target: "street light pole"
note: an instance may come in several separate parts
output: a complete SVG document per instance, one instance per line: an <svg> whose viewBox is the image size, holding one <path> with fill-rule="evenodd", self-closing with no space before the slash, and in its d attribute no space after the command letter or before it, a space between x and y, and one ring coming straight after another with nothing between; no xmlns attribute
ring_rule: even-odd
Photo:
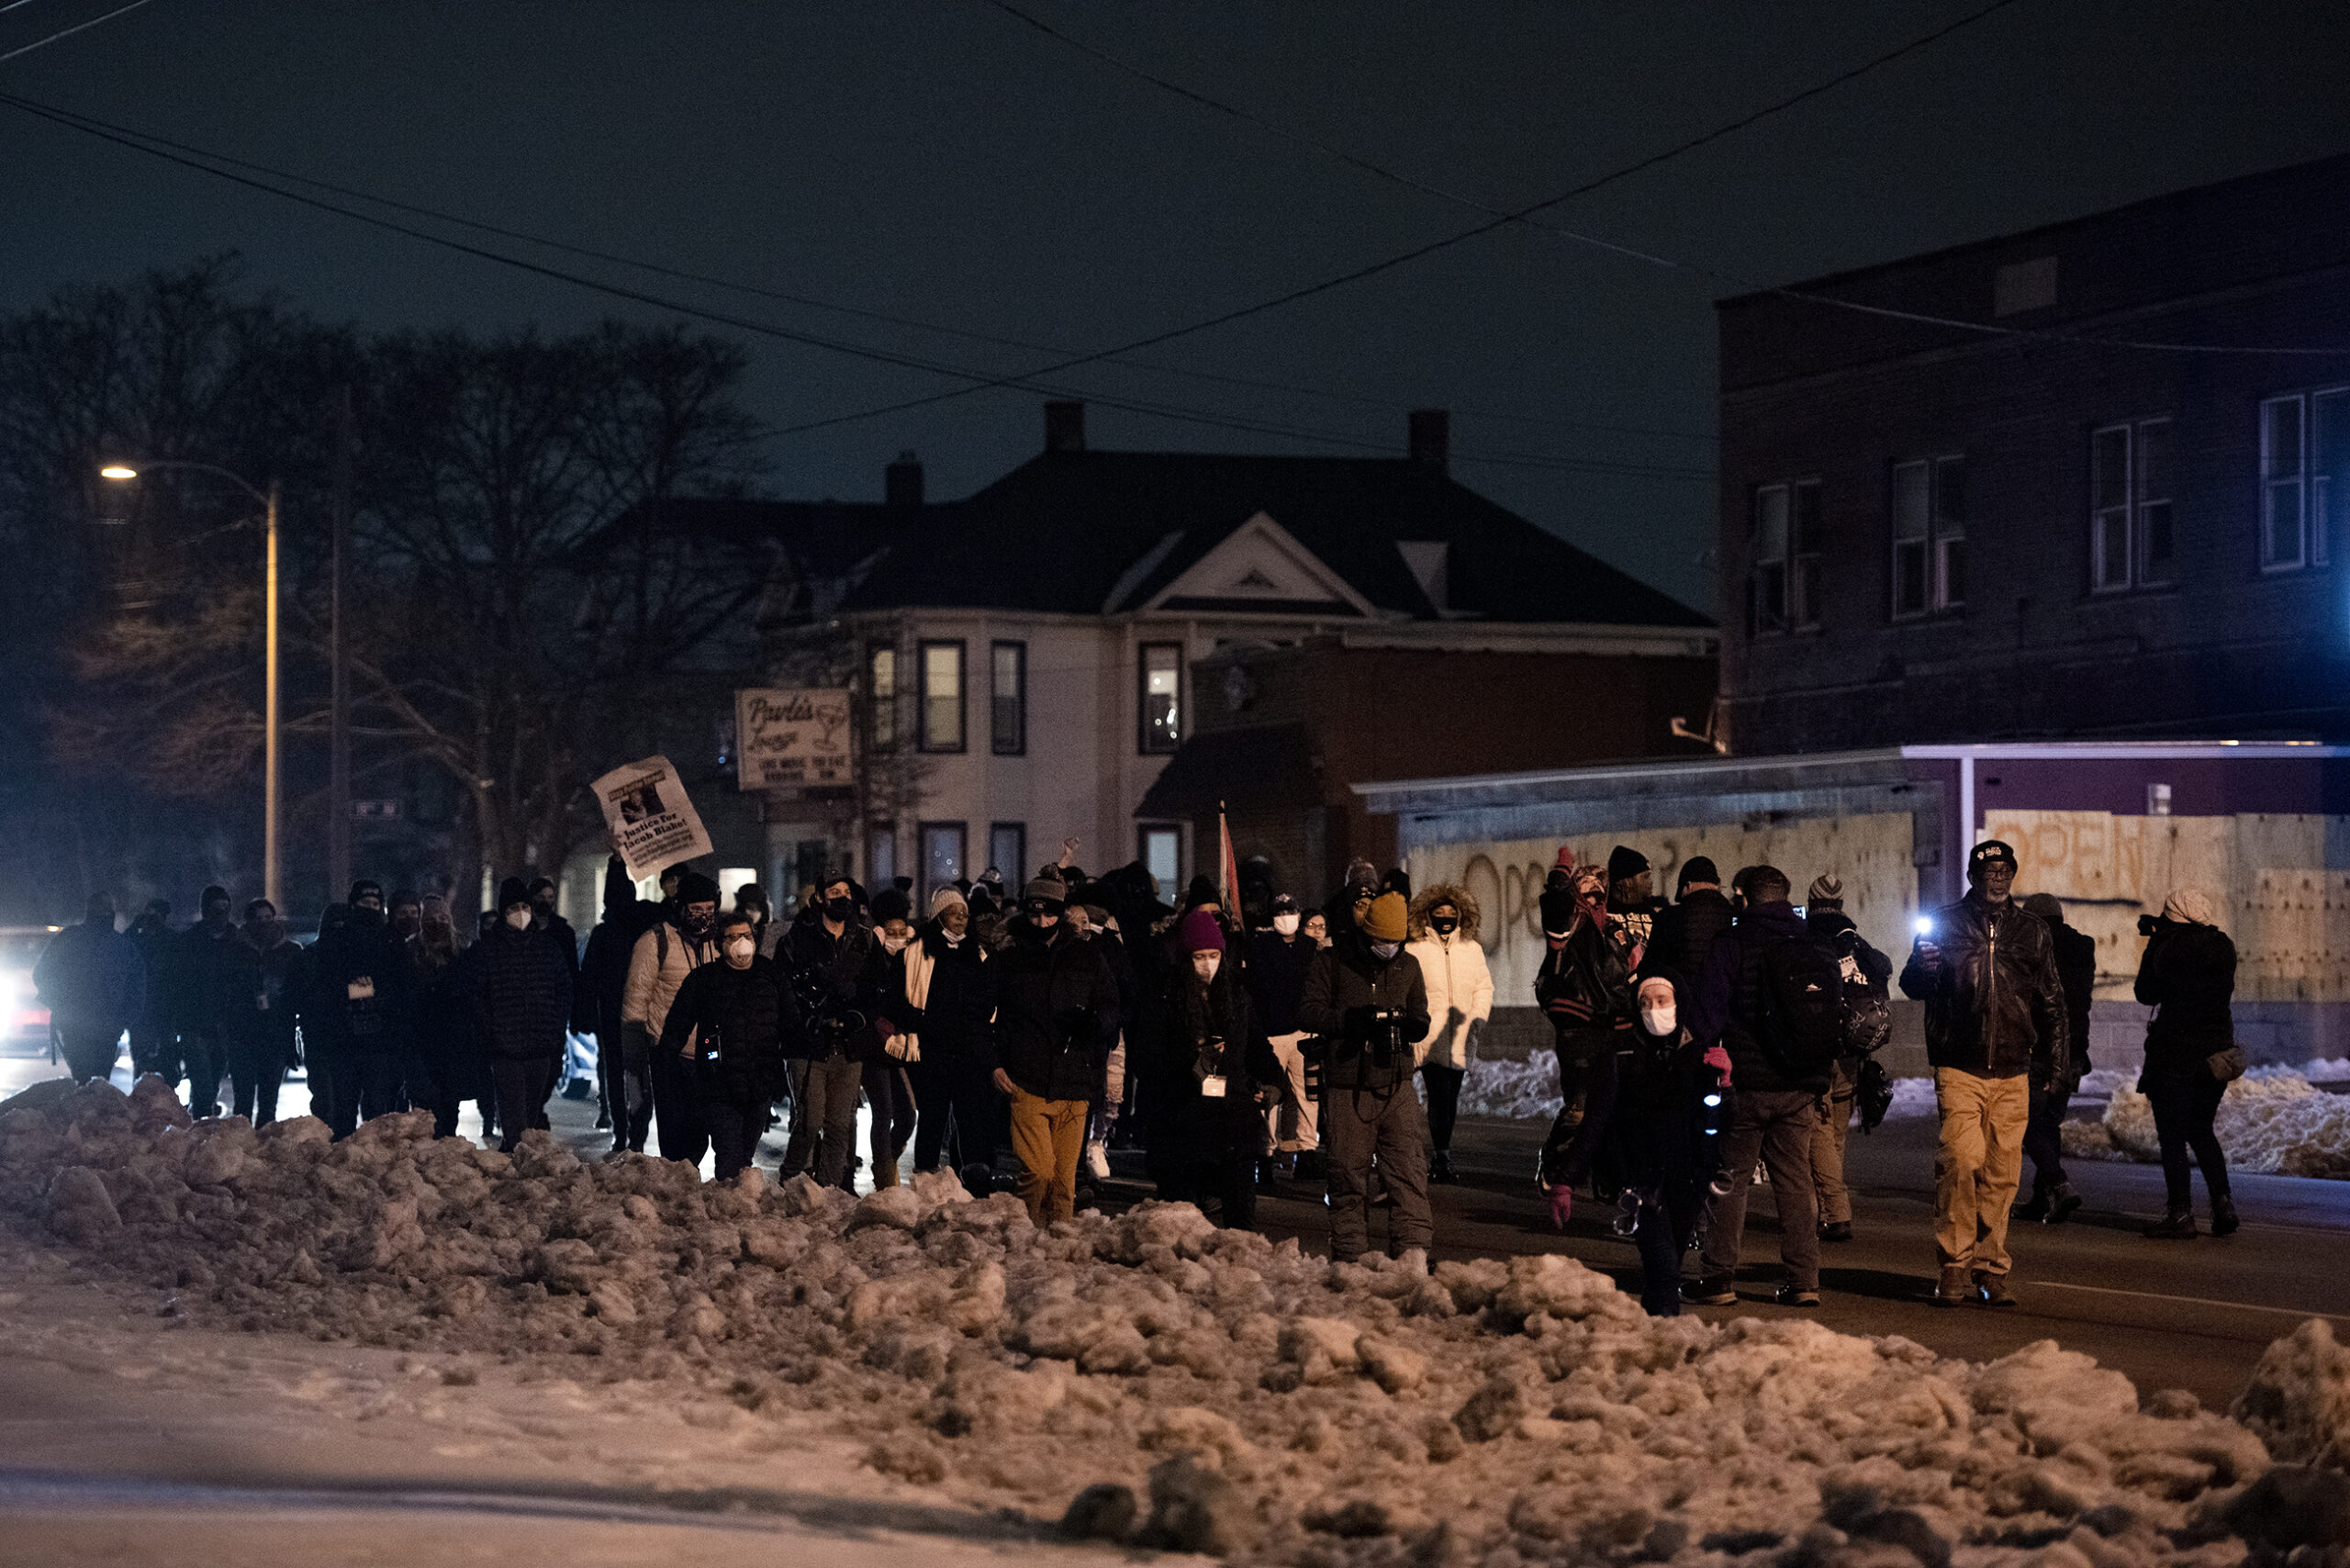
<svg viewBox="0 0 2350 1568"><path fill-rule="evenodd" d="M264 743L265 746L263 891L273 909L284 911L281 852L281 755L279 485L274 477L269 484L266 499L265 671Z"/></svg>

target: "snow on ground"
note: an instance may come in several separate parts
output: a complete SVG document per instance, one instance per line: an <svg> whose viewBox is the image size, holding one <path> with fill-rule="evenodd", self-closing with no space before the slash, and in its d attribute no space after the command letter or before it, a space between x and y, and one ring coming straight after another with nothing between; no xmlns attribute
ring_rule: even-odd
<svg viewBox="0 0 2350 1568"><path fill-rule="evenodd" d="M2314 1086L2350 1078L2350 1062L2318 1059L2300 1068L2257 1067L2227 1087L2214 1126L2231 1166L2248 1172L2350 1180L2350 1098ZM2151 1162L2159 1160L2159 1145L2150 1100L2137 1091L2135 1070L2125 1072L2093 1073L2084 1081L2086 1093L2096 1078L2109 1098L2102 1122L2068 1122L2063 1131L2067 1155Z"/></svg>
<svg viewBox="0 0 2350 1568"><path fill-rule="evenodd" d="M1556 1115L1561 1104L1555 1058L1542 1054L1524 1062L1472 1060L1463 1085L1460 1109L1465 1114L1549 1120ZM1936 1114L1933 1086L1930 1078L1907 1078L1895 1080L1895 1097L1887 1114L1888 1120Z"/></svg>
<svg viewBox="0 0 2350 1568"><path fill-rule="evenodd" d="M2046 1341L1985 1367L1942 1358L1908 1340L1851 1338L1800 1317L1650 1321L1609 1280L1562 1256L1339 1267L1166 1204L1035 1229L1009 1194L974 1202L947 1176L855 1199L808 1182L703 1183L691 1169L639 1157L588 1167L539 1133L509 1157L431 1135L427 1113L380 1118L339 1146L309 1117L255 1132L235 1118L197 1124L153 1081L134 1089L44 1087L0 1106L0 1213L18 1249L147 1284L177 1321L253 1333L262 1349L295 1334L392 1351L424 1391L384 1397L462 1406L485 1365L518 1381L564 1385L582 1411L711 1411L791 1477L793 1447L817 1429L880 1475L984 1511L1008 1507L1093 1536L1275 1564L1511 1564L1611 1557L1760 1568L1828 1564L2001 1567L2045 1548L2038 1568L2240 1562L2221 1517L2270 1463L2260 1437L2174 1393L2141 1404L2128 1380ZM2350 1373L2321 1324L2278 1348L2257 1415L2288 1454L2350 1400ZM644 1422L640 1443L658 1458L666 1427Z"/></svg>

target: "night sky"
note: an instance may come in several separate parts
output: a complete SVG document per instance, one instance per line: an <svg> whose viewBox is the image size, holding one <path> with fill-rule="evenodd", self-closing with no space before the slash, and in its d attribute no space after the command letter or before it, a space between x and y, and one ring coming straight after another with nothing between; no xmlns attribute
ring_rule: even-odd
<svg viewBox="0 0 2350 1568"><path fill-rule="evenodd" d="M958 330L1083 353L1220 313L1471 226L1478 216L1136 81L979 0L754 5L745 0L157 1L0 68L5 91L308 175L593 248ZM1763 123L1556 210L1556 222L1758 282L1785 283L2350 149L2350 6L2019 0L1954 35ZM1515 230L1143 356L1155 365L1299 387L1295 392L1103 364L1058 378L1083 390L1401 451L1409 406L1453 408L1457 476L1690 602L1711 608L1714 299L1736 287ZM1317 140L1481 203L1520 206L1672 146L1980 8L1983 4L1019 4L1083 42ZM370 324L576 327L610 313L657 320L664 313L385 235L0 109L0 309L32 304L57 286L237 249L252 283L317 314ZM1037 450L1039 394L1003 388L772 442L772 493L878 499L883 465L904 447L924 458L933 497L966 494ZM722 311L994 375L1049 363L1052 354L656 278L497 240L496 247ZM950 388L940 375L754 339L753 413L783 427ZM1095 407L1089 426L1098 447L1348 453L1362 449ZM0 53L112 8L121 0L29 0L0 14Z"/></svg>

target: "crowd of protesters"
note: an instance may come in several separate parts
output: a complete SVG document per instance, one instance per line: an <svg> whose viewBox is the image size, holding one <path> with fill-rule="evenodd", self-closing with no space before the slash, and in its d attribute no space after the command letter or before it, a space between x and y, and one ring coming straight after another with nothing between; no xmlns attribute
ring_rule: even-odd
<svg viewBox="0 0 2350 1568"><path fill-rule="evenodd" d="M547 1121L574 1033L595 1041L597 1115L615 1159L648 1151L736 1176L788 1116L778 1175L842 1187L946 1169L981 1196L1007 1178L1038 1225L1069 1218L1116 1147L1136 1148L1158 1193L1248 1227L1261 1194L1294 1182L1325 1199L1333 1258L1354 1260L1375 1245L1423 1266L1436 1238L1429 1186L1459 1181L1450 1152L1464 1081L1496 1001L1481 908L1469 891L1355 862L1321 909L1259 883L1237 896L1197 877L1172 906L1139 863L1090 878L1068 844L1059 861L1010 885L995 870L935 890L917 913L908 879L870 891L845 874L803 890L781 921L755 884L725 910L715 880L678 865L643 899L615 857L586 944L557 913L554 883L507 879L466 941L446 901L357 881L303 946L269 903L207 888L185 931L153 902L119 933L105 894L53 942L36 973L65 1064L77 1081L107 1077L127 1034L133 1071L184 1084L195 1114L274 1118L280 1084L297 1061L333 1137L385 1113L422 1108L449 1137L468 1100L504 1149ZM1562 846L1538 901L1544 948L1530 1000L1550 1025L1562 1102L1535 1172L1553 1225L1565 1228L1580 1190L1614 1204L1613 1229L1638 1249L1648 1311L1732 1302L1751 1191L1771 1187L1781 1237L1783 1305L1818 1305L1821 1249L1855 1236L1843 1165L1850 1126L1885 1115L1893 962L1858 932L1833 871L1811 881L1799 909L1788 873L1757 864L1729 880L1703 856L1680 862L1673 899L1658 898L1646 857L1620 846L1601 864ZM1935 1170L1937 1305L2010 1305L2009 1218L2063 1223L2082 1203L2065 1173L2059 1127L2082 1076L2096 947L2045 895L2016 900L2017 853L1994 840L1973 848L1964 899L1922 921L1897 984L1921 1003L1941 1126ZM2136 994L2155 1008L2142 1084L2154 1104L2170 1204L2154 1237L2193 1237L2188 1157L2205 1172L2214 1235L2238 1225L2212 1122L2227 1081L2244 1070L2227 1019L2235 954L2202 894L2182 890L2153 918ZM2025 1154L2035 1180L2019 1205Z"/></svg>

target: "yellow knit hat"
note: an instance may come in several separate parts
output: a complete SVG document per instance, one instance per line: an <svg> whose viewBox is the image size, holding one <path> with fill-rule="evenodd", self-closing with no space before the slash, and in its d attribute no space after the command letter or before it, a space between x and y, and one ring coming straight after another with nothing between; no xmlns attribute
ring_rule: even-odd
<svg viewBox="0 0 2350 1568"><path fill-rule="evenodd" d="M1390 891L1374 899L1360 919L1361 930L1370 940L1382 942L1402 942L1406 939L1408 913L1406 902L1400 892Z"/></svg>

